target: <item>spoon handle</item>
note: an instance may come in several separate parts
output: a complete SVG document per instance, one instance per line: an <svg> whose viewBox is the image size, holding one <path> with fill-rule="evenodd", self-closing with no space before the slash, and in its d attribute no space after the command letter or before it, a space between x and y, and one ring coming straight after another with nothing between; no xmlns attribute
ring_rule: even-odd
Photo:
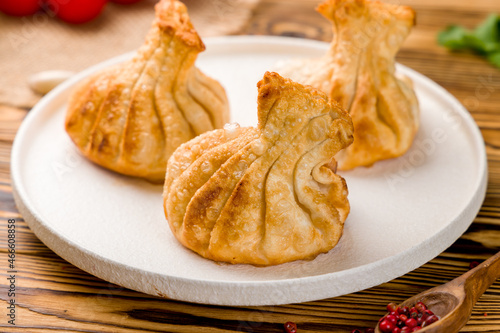
<svg viewBox="0 0 500 333"><path fill-rule="evenodd" d="M493 256L488 259L479 265L462 276L461 282L463 282L465 286L466 290L470 290L470 297L475 303L480 297L500 276L500 251Z"/></svg>

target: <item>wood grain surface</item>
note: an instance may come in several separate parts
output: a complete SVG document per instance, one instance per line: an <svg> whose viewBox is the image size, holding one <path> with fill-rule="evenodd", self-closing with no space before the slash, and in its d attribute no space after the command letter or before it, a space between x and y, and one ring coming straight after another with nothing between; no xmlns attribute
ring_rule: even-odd
<svg viewBox="0 0 500 333"><path fill-rule="evenodd" d="M287 320L297 323L300 332L350 332L356 328L374 327L377 321L385 312L385 305L390 302L399 302L417 293L455 278L468 270L471 261L482 261L497 252L500 247L500 71L476 55L467 53L451 53L436 44L436 33L453 22L472 28L492 12L500 12L500 0L406 0L400 2L411 6L417 11L417 24L398 56L398 61L429 77L444 87L462 102L470 112L480 128L484 138L488 155L489 178L486 198L480 212L467 232L455 243L436 258L419 268L403 276L373 288L339 297L312 302L279 306L253 307L225 307L198 305L163 299L128 290L91 276L60 258L38 240L25 223L17 210L12 196L10 174L10 151L16 131L28 111L0 105L0 282L2 290L0 294L0 332L7 332L247 332L283 332L283 325ZM330 25L313 10L319 1L307 0L261 0L241 34L293 36L328 41L331 37ZM484 294L474 308L471 319L461 332L500 332L500 282L496 281ZM8 308L9 271L8 262L8 219L16 220L16 326L9 325Z"/></svg>

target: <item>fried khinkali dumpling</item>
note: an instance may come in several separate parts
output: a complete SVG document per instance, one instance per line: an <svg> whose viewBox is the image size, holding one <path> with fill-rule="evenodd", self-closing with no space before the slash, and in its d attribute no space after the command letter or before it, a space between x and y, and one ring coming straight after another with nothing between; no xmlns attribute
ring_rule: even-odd
<svg viewBox="0 0 500 333"><path fill-rule="evenodd" d="M410 148L419 126L419 111L418 102L410 80L405 77L398 77L395 73L395 56L414 24L415 18L414 12L410 7L393 5L369 0L327 0L318 7L318 11L333 23L333 38L329 51L320 59L310 59L294 61L281 65L280 73L301 83L311 85L326 92L330 98L336 100L350 113L354 126L354 143L336 157L342 170L354 168L358 166L369 166L380 160L401 156Z"/></svg>
<svg viewBox="0 0 500 333"><path fill-rule="evenodd" d="M204 257L217 261L261 265L272 265L300 259L310 259L333 248L341 237L345 220L349 212L348 193L344 179L335 173L336 163L333 156L352 142L353 127L349 115L323 93L311 87L307 87L283 78L275 73L267 73L258 84L258 127L241 128L234 124L226 125L224 129L208 132L180 146L171 157L168 163L164 191L164 205L166 217L175 236L183 245Z"/></svg>
<svg viewBox="0 0 500 333"><path fill-rule="evenodd" d="M163 182L168 158L178 146L200 134L223 126L229 119L229 106L224 89L217 81L206 76L194 66L197 55L206 48L190 22L186 8L183 4L175 0L162 0L155 6L156 16L145 42L133 59L104 70L92 76L77 87L70 100L66 120L66 130L75 144L87 158L102 166L123 174L145 178L153 182Z"/></svg>

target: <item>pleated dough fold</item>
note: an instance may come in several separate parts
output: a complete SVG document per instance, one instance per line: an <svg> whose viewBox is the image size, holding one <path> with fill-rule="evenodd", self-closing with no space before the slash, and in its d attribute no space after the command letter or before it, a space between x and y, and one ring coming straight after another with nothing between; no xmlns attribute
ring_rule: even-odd
<svg viewBox="0 0 500 333"><path fill-rule="evenodd" d="M165 214L173 233L183 245L204 257L217 261L261 265L273 265L300 259L310 259L333 248L341 238L344 222L349 212L348 191L344 179L335 173L336 167L334 155L351 144L353 128L349 115L323 93L311 87L305 87L282 77L275 73L267 73L258 85L258 127L241 128L235 124L226 125L224 129L208 132L180 146L174 153L168 163L164 191L164 202Z"/></svg>
<svg viewBox="0 0 500 333"><path fill-rule="evenodd" d="M283 75L303 84L311 85L325 92L350 113L354 126L354 143L336 157L342 170L350 169L360 166L369 166L380 160L401 156L410 148L419 126L419 105L410 80L395 73L395 56L415 22L415 13L410 7L387 4L378 1L364 0L327 0L316 9L333 24L333 38L329 51L320 59L305 59L282 64L278 72Z"/></svg>
<svg viewBox="0 0 500 333"><path fill-rule="evenodd" d="M181 2L174 0L161 0L155 7L156 17L143 45L131 60L106 69L91 76L77 87L69 102L65 126L70 137L83 154L92 161L104 167L126 175L140 177L159 183L164 181L166 164L169 157L178 146L200 134L223 126L229 119L229 106L224 88L215 80L206 76L194 66L198 54L204 50L205 46L191 23L186 8Z"/></svg>

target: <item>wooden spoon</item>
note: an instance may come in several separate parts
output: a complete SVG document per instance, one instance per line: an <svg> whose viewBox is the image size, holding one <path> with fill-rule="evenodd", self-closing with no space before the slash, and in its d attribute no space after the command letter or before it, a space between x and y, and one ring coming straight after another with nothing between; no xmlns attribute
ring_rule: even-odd
<svg viewBox="0 0 500 333"><path fill-rule="evenodd" d="M443 285L435 287L412 297L398 305L412 307L418 302L422 302L435 314L441 319L417 331L419 333L456 333L468 322L473 307L482 294L500 277L500 252L499 252L476 267L470 270L459 277ZM381 333L377 323L375 333Z"/></svg>

